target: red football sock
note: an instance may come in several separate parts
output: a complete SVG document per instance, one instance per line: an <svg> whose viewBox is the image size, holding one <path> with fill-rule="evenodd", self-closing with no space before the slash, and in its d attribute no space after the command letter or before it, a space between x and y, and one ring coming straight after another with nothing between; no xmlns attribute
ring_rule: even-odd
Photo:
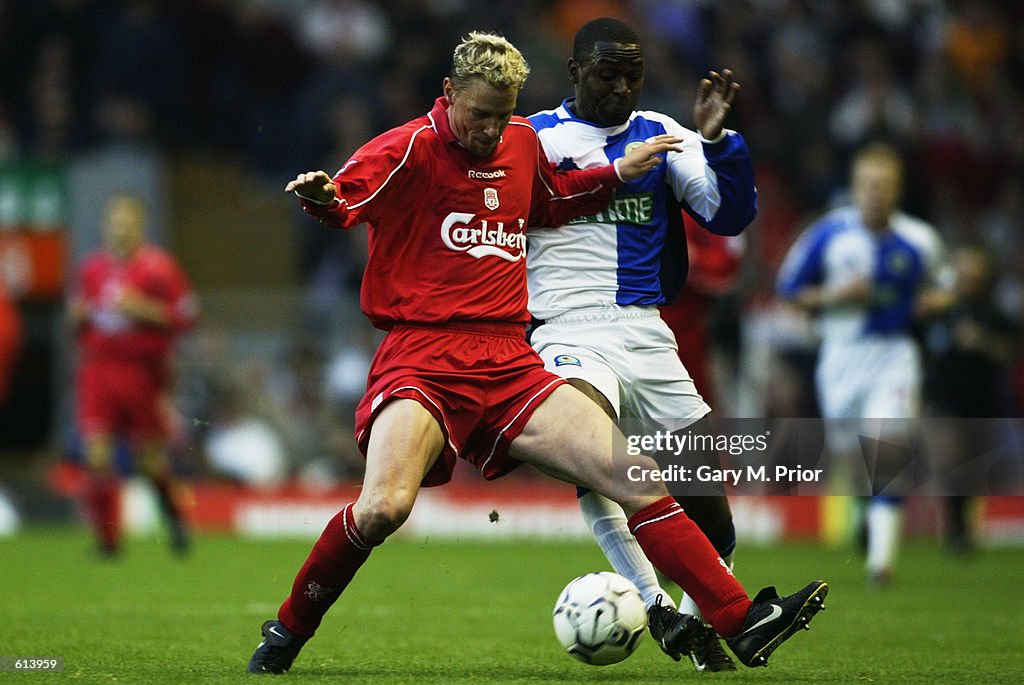
<svg viewBox="0 0 1024 685"><path fill-rule="evenodd" d="M86 492L86 499L87 505L94 529L104 549L111 552L116 551L120 540L120 487L117 477L106 475L97 475L92 477Z"/></svg>
<svg viewBox="0 0 1024 685"><path fill-rule="evenodd" d="M300 636L312 636L321 623L323 617L352 579L357 571L369 556L373 546L365 540L356 527L350 503L328 523L296 577L290 595L281 606L278 617L285 627Z"/></svg>
<svg viewBox="0 0 1024 685"><path fill-rule="evenodd" d="M630 530L653 565L677 584L694 599L708 623L723 637L733 636L740 631L751 603L743 587L733 575L706 537L672 497L666 497L632 515L628 521Z"/></svg>

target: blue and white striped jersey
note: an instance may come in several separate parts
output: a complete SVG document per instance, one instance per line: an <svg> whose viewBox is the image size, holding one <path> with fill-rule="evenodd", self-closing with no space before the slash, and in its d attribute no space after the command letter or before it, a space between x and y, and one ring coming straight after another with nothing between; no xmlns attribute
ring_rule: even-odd
<svg viewBox="0 0 1024 685"><path fill-rule="evenodd" d="M855 280L869 278L873 285L872 301L867 305L847 305L828 308L819 314L819 330L824 344L846 343L860 339L908 335L913 321L915 300L923 285L946 286L949 279L942 242L935 230L927 223L903 213L895 213L890 222L890 230L878 235L864 226L859 211L853 207L843 207L830 212L807 228L790 249L780 270L777 287L782 298L791 299L805 286L821 286L827 289L838 289Z"/></svg>
<svg viewBox="0 0 1024 685"><path fill-rule="evenodd" d="M738 235L753 219L757 212L753 167L746 141L737 133L729 130L719 142L705 142L698 133L685 128L668 116L652 111L634 111L627 122L617 127L602 127L576 117L568 108L569 99L556 109L540 112L530 117L549 161L563 169L584 169L609 163L625 155L628 149L654 136L667 133L682 138L682 152L669 152L667 160L642 178L618 187L607 211L577 219L558 229L530 228L528 232L527 274L531 315L543 320L575 309L611 306L655 306L664 302L662 262L669 222L666 193L670 187L677 201L705 228L721 235Z"/></svg>

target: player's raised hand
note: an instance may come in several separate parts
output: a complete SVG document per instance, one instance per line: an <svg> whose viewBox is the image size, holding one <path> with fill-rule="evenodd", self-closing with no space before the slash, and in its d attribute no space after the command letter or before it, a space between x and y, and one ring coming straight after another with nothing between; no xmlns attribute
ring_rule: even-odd
<svg viewBox="0 0 1024 685"><path fill-rule="evenodd" d="M295 192L302 197L317 202L324 204L331 202L336 196L336 191L334 183L330 176L325 171L319 170L299 174L296 178L288 183L284 190L288 193Z"/></svg>
<svg viewBox="0 0 1024 685"><path fill-rule="evenodd" d="M661 163L663 154L669 151L681 152L679 145L683 140L668 134L663 134L654 137L630 150L627 154L618 161L618 172L623 181L632 181L641 177Z"/></svg>
<svg viewBox="0 0 1024 685"><path fill-rule="evenodd" d="M705 139L714 140L721 134L726 116L731 109L731 105L740 89L740 85L734 81L732 71L725 68L720 74L714 71L709 72L709 78L702 79L699 85L693 112L695 124Z"/></svg>

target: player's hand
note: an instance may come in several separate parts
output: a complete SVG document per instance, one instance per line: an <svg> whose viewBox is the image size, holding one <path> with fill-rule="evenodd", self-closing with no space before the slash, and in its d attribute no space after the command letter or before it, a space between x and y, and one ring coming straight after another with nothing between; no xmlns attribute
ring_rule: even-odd
<svg viewBox="0 0 1024 685"><path fill-rule="evenodd" d="M166 327L168 318L165 304L161 300L147 296L136 290L125 287L118 294L114 300L114 307L120 313L133 319Z"/></svg>
<svg viewBox="0 0 1024 685"><path fill-rule="evenodd" d="M699 85L693 111L695 125L704 137L709 140L714 140L721 134L726 116L731 109L731 105L740 89L740 85L734 81L732 71L724 68L721 74L714 71L709 72L709 78L702 79Z"/></svg>
<svg viewBox="0 0 1024 685"><path fill-rule="evenodd" d="M623 181L629 182L640 178L661 163L663 155L669 151L682 152L678 145L683 139L667 134L663 134L652 138L642 144L635 147L618 161L618 172Z"/></svg>
<svg viewBox="0 0 1024 685"><path fill-rule="evenodd" d="M300 174L286 185L284 190L288 193L295 192L302 197L319 203L326 204L334 200L336 196L336 191L334 183L330 176L325 171L319 170Z"/></svg>

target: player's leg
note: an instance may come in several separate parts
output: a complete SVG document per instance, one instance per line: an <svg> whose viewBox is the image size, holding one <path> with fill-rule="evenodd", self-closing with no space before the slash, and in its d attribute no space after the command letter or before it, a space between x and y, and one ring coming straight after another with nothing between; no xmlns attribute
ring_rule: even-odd
<svg viewBox="0 0 1024 685"><path fill-rule="evenodd" d="M875 453L864 454L866 460L873 463L873 496L868 503L865 520L867 535L866 573L868 582L878 587L890 584L902 537L905 482L907 472L915 457L920 399L921 378L919 353L912 343L893 347L886 358L874 365L878 374L866 393L862 416L868 417L863 425L864 435L878 440L865 441L864 445Z"/></svg>
<svg viewBox="0 0 1024 685"><path fill-rule="evenodd" d="M410 514L422 480L444 447L444 437L436 419L415 400L396 399L383 406L373 421L366 452L366 470L360 495L355 502L347 505L328 523L294 580L291 593L279 609L278 620L264 623L263 639L249 663L248 670L255 673L282 673L287 671L301 648L319 626L323 617L344 590L375 547L401 526Z"/></svg>
<svg viewBox="0 0 1024 685"><path fill-rule="evenodd" d="M636 339L630 347L627 408L648 425L663 425L672 430L692 435L704 434L710 430L708 416L711 410L698 390L688 370L679 359L674 334L659 316L633 322L629 330ZM677 502L707 537L731 570L736 538L729 503L721 484L701 484L702 491L693 493L673 492ZM689 658L698 671L735 671L735 665L723 648L714 630L702 622L697 636L690 640ZM706 466L716 470L721 468L718 452L711 447L698 451L691 450L684 455L666 455L668 464L684 459L691 468ZM679 613L701 616L698 605L690 595L684 592L679 603Z"/></svg>
<svg viewBox="0 0 1024 685"><path fill-rule="evenodd" d="M772 652L821 609L828 585L816 580L794 595L779 598L772 587L764 589L753 602L697 526L689 519L660 482L650 481L629 482L623 475L632 467L649 470L658 469L652 458L615 451L612 443L626 444L611 420L592 402L571 387L560 386L534 410L522 432L512 441L512 456L532 464L555 477L594 489L618 503L629 517L629 528L654 566L694 596L705 617L720 635L727 636L734 652L747 666L764 665Z"/></svg>
<svg viewBox="0 0 1024 685"><path fill-rule="evenodd" d="M620 381L615 369L625 363L622 359L624 329L618 321L598 322L547 323L532 331L531 343L542 359L547 370L560 376L591 400L613 421L618 419L620 399ZM648 608L663 606L674 614L675 605L669 595L661 588L656 572L629 530L626 517L620 506L597 492L579 487L577 493L581 513L596 542L617 573L629 579L637 586Z"/></svg>
<svg viewBox="0 0 1024 685"><path fill-rule="evenodd" d="M125 382L130 390L127 398L124 425L132 437L137 469L152 482L158 502L170 531L172 548L179 553L187 553L189 540L182 504L184 489L173 471L167 449L167 437L170 432L173 411L168 391L163 387L164 374L142 366L136 370L133 380Z"/></svg>
<svg viewBox="0 0 1024 685"><path fill-rule="evenodd" d="M669 596L660 586L655 570L640 548L629 529L626 517L620 506L595 491L584 488L578 488L578 499L581 512L597 543L617 573L628 578L636 585L649 609L660 600L660 604L675 606ZM587 381L577 378L569 378L568 382L596 404L610 418L614 420L616 413L606 396Z"/></svg>
<svg viewBox="0 0 1024 685"><path fill-rule="evenodd" d="M189 546L189 534L183 511L183 499L184 488L174 473L166 451L165 441L159 436L148 436L137 441L136 457L139 470L149 479L155 490L160 508L170 531L172 548L179 553L187 553Z"/></svg>
<svg viewBox="0 0 1024 685"><path fill-rule="evenodd" d="M578 488L578 499L582 515L597 543L617 573L631 580L639 589L648 609L648 623L651 636L668 656L677 661L681 660L683 654L691 652L696 642L694 631L695 625L689 617L699 613L695 603L691 602L692 608L687 611L678 611L669 593L662 588L656 571L630 530L626 516L621 507L603 495L585 488ZM617 415L608 399L590 383L578 378L570 378L568 382L597 404L613 421Z"/></svg>
<svg viewBox="0 0 1024 685"><path fill-rule="evenodd" d="M120 484L116 468L115 451L116 443L114 431L117 426L117 407L111 390L112 384L118 382L115 374L101 364L85 362L78 370L76 376L76 422L79 436L82 441L83 456L89 475L85 496L86 507L98 542L100 553L105 556L114 556L120 548L121 524L121 499Z"/></svg>
<svg viewBox="0 0 1024 685"><path fill-rule="evenodd" d="M105 556L114 556L120 551L121 533L121 494L120 481L116 471L115 458L115 442L113 436L106 432L97 432L91 431L82 436L85 461L89 472L89 477L85 495L87 507L97 540L100 553Z"/></svg>

